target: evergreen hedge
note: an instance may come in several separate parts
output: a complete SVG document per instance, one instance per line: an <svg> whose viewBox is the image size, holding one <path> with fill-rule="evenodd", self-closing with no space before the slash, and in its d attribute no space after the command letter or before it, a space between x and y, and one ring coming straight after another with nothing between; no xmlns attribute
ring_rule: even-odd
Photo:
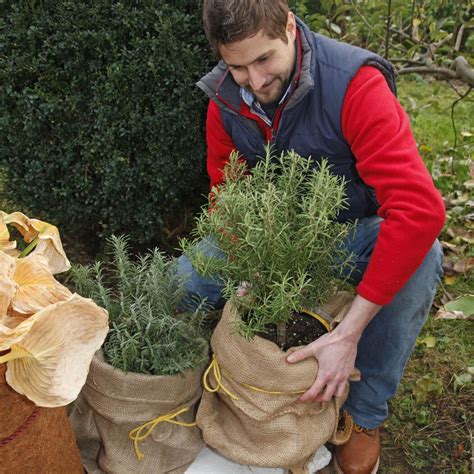
<svg viewBox="0 0 474 474"><path fill-rule="evenodd" d="M201 24L201 2L190 0L169 1L61 0L46 2L31 0L6 1L1 4L0 33L0 165L7 175L5 192L19 205L60 225L66 231L92 235L129 234L134 241L145 242L158 239L164 222L186 205L199 203L199 197L206 192L204 119L207 101L194 84L213 64Z"/></svg>

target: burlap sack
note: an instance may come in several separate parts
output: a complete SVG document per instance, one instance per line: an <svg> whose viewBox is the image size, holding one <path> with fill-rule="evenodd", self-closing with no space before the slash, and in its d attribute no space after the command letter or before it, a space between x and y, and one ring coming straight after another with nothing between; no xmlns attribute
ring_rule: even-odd
<svg viewBox="0 0 474 474"><path fill-rule="evenodd" d="M317 449L328 441L338 444L345 442L350 434L351 427L348 423L344 432L338 432L339 409L347 397L348 391L344 396L325 403L297 403L297 398L302 394L294 392L304 391L313 384L318 368L317 360L311 358L292 366L286 362L287 353L280 350L275 344L258 336L249 341L237 334L235 323L239 316L229 302L224 309L222 317L212 337L211 344L216 364L206 372L205 383L216 392L204 391L197 415L197 422L203 433L204 441L228 458L242 464L265 467L288 467L295 473L306 473L306 466ZM348 309L350 302L343 296L319 313L340 320Z"/></svg>
<svg viewBox="0 0 474 474"><path fill-rule="evenodd" d="M193 423L195 418L195 405L201 395L201 378L204 366L192 371L173 376L152 376L134 373L126 373L113 367L104 361L102 353L98 352L93 359L87 381L75 403L70 419L75 432L83 463L88 473L95 474L104 472L117 474L160 473L183 473L204 446L199 429L195 426L191 427L177 425L172 422ZM143 455L143 459L138 460L133 441L128 437L131 430L159 417L174 412L181 408L190 408L168 422L162 422L156 425L149 436L137 445Z"/></svg>
<svg viewBox="0 0 474 474"><path fill-rule="evenodd" d="M12 389L5 381L6 364L0 364L0 472L11 474L57 474L61 473L74 474L82 474L83 470L81 461L73 433L69 424L65 407L53 408L44 408L38 407L32 402Z"/></svg>

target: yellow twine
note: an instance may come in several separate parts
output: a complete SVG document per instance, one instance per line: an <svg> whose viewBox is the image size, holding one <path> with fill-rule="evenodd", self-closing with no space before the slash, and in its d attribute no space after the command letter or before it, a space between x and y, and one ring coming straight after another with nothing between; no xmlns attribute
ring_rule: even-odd
<svg viewBox="0 0 474 474"><path fill-rule="evenodd" d="M328 332L331 332L331 329L329 324L323 317L318 314L311 311L307 309L302 309L301 312L303 313L311 316L321 323L325 328Z"/></svg>
<svg viewBox="0 0 474 474"><path fill-rule="evenodd" d="M236 400L240 400L237 396L231 393L222 383L222 376L220 367L217 358L216 354L213 354L212 361L207 369L204 374L203 379L203 383L205 390L211 393L215 393L220 389L233 399ZM294 391L271 391L267 390L247 384L243 382L236 382L245 387L255 391L271 395L293 395L305 393L307 389ZM208 381L209 375L212 369L213 374L217 384L215 387L211 387ZM227 374L226 376L230 378Z"/></svg>
<svg viewBox="0 0 474 474"><path fill-rule="evenodd" d="M139 448L138 445L139 442L145 440L153 431L157 425L163 422L167 422L181 426L191 427L197 426L195 422L191 423L187 423L174 420L176 417L190 409L189 407L185 407L173 412L168 414L162 415L135 428L129 432L129 438L133 440L135 452L139 461L143 458L143 454ZM141 433L146 430L144 434Z"/></svg>
<svg viewBox="0 0 474 474"><path fill-rule="evenodd" d="M213 393L217 392L220 389L230 397L235 400L240 399L236 395L232 394L222 383L222 377L219 365L217 359L216 354L213 354L212 360L209 366L206 370L203 376L203 385L206 391ZM217 386L213 387L209 384L208 379L212 369Z"/></svg>

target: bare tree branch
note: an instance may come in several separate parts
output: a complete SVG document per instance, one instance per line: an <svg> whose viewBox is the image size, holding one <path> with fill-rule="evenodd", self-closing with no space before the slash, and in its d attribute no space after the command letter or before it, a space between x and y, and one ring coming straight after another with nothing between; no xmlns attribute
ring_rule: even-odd
<svg viewBox="0 0 474 474"><path fill-rule="evenodd" d="M454 61L454 65L456 70L457 77L467 83L471 88L474 87L474 70L468 63L466 59L462 56L458 56Z"/></svg>
<svg viewBox="0 0 474 474"><path fill-rule="evenodd" d="M417 67L406 67L402 68L397 71L399 75L415 73L420 74L431 74L436 76L440 76L442 79L451 80L457 78L456 72L450 69L444 68L433 67L423 66Z"/></svg>
<svg viewBox="0 0 474 474"><path fill-rule="evenodd" d="M454 46L454 50L458 52L460 50L464 32L465 30L465 26L466 25L462 24L458 31L456 38L455 44Z"/></svg>
<svg viewBox="0 0 474 474"><path fill-rule="evenodd" d="M423 74L429 74L440 77L441 79L450 80L457 79L462 81L470 87L474 87L474 70L463 56L459 56L453 61L454 70L452 69L437 67L431 64L423 66L405 67L398 69L398 74L408 74L412 73Z"/></svg>
<svg viewBox="0 0 474 474"><path fill-rule="evenodd" d="M471 92L472 88L473 87L469 87L469 88L466 92L453 102L452 106L451 107L451 120L454 133L454 144L453 148L457 148L457 132L455 124L454 113L454 109L457 104L461 101ZM454 158L452 161L452 173L454 176Z"/></svg>
<svg viewBox="0 0 474 474"><path fill-rule="evenodd" d="M388 0L387 24L386 27L385 48L385 56L384 54L385 59L388 59L389 54L390 40L390 33L391 19L391 15L392 1Z"/></svg>

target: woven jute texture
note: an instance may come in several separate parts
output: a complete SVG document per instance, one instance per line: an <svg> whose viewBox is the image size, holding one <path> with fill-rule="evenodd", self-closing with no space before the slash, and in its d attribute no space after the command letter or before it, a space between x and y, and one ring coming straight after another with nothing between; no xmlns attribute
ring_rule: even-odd
<svg viewBox="0 0 474 474"><path fill-rule="evenodd" d="M5 381L6 364L0 364L0 472L11 474L50 474L55 473L82 474L83 470L81 461L73 433L69 424L65 407L53 408L39 408L32 402L12 389Z"/></svg>
<svg viewBox="0 0 474 474"><path fill-rule="evenodd" d="M197 369L173 376L155 376L133 373L126 373L113 367L105 362L102 353L98 352L93 359L87 381L75 403L70 419L76 435L83 463L88 473L95 474L104 472L117 474L160 473L183 473L204 446L199 428L181 426L167 422L160 422L147 438L138 444L140 450L144 457L138 461L129 432L140 425L181 408L191 408L173 419L178 422L193 423L195 418L195 405L201 395L202 391L200 383L204 365Z"/></svg>
<svg viewBox="0 0 474 474"><path fill-rule="evenodd" d="M307 472L306 466L317 449L328 441L339 443L345 442L338 431L339 410L348 395L348 388L344 396L325 403L297 403L297 399L301 394L290 393L308 389L314 381L318 368L317 359L311 358L293 365L286 362L287 353L280 350L275 344L258 336L248 341L236 333L236 323L239 315L228 302L211 341L212 350L220 369L221 384L235 399L222 388L213 393L204 391L197 415L197 422L203 433L204 441L228 458L242 464L266 467L279 467L290 468L295 474ZM343 295L319 312L338 320L342 319L350 305L347 295ZM212 370L206 379L213 388L217 388L219 375ZM279 393L266 393L259 390Z"/></svg>

